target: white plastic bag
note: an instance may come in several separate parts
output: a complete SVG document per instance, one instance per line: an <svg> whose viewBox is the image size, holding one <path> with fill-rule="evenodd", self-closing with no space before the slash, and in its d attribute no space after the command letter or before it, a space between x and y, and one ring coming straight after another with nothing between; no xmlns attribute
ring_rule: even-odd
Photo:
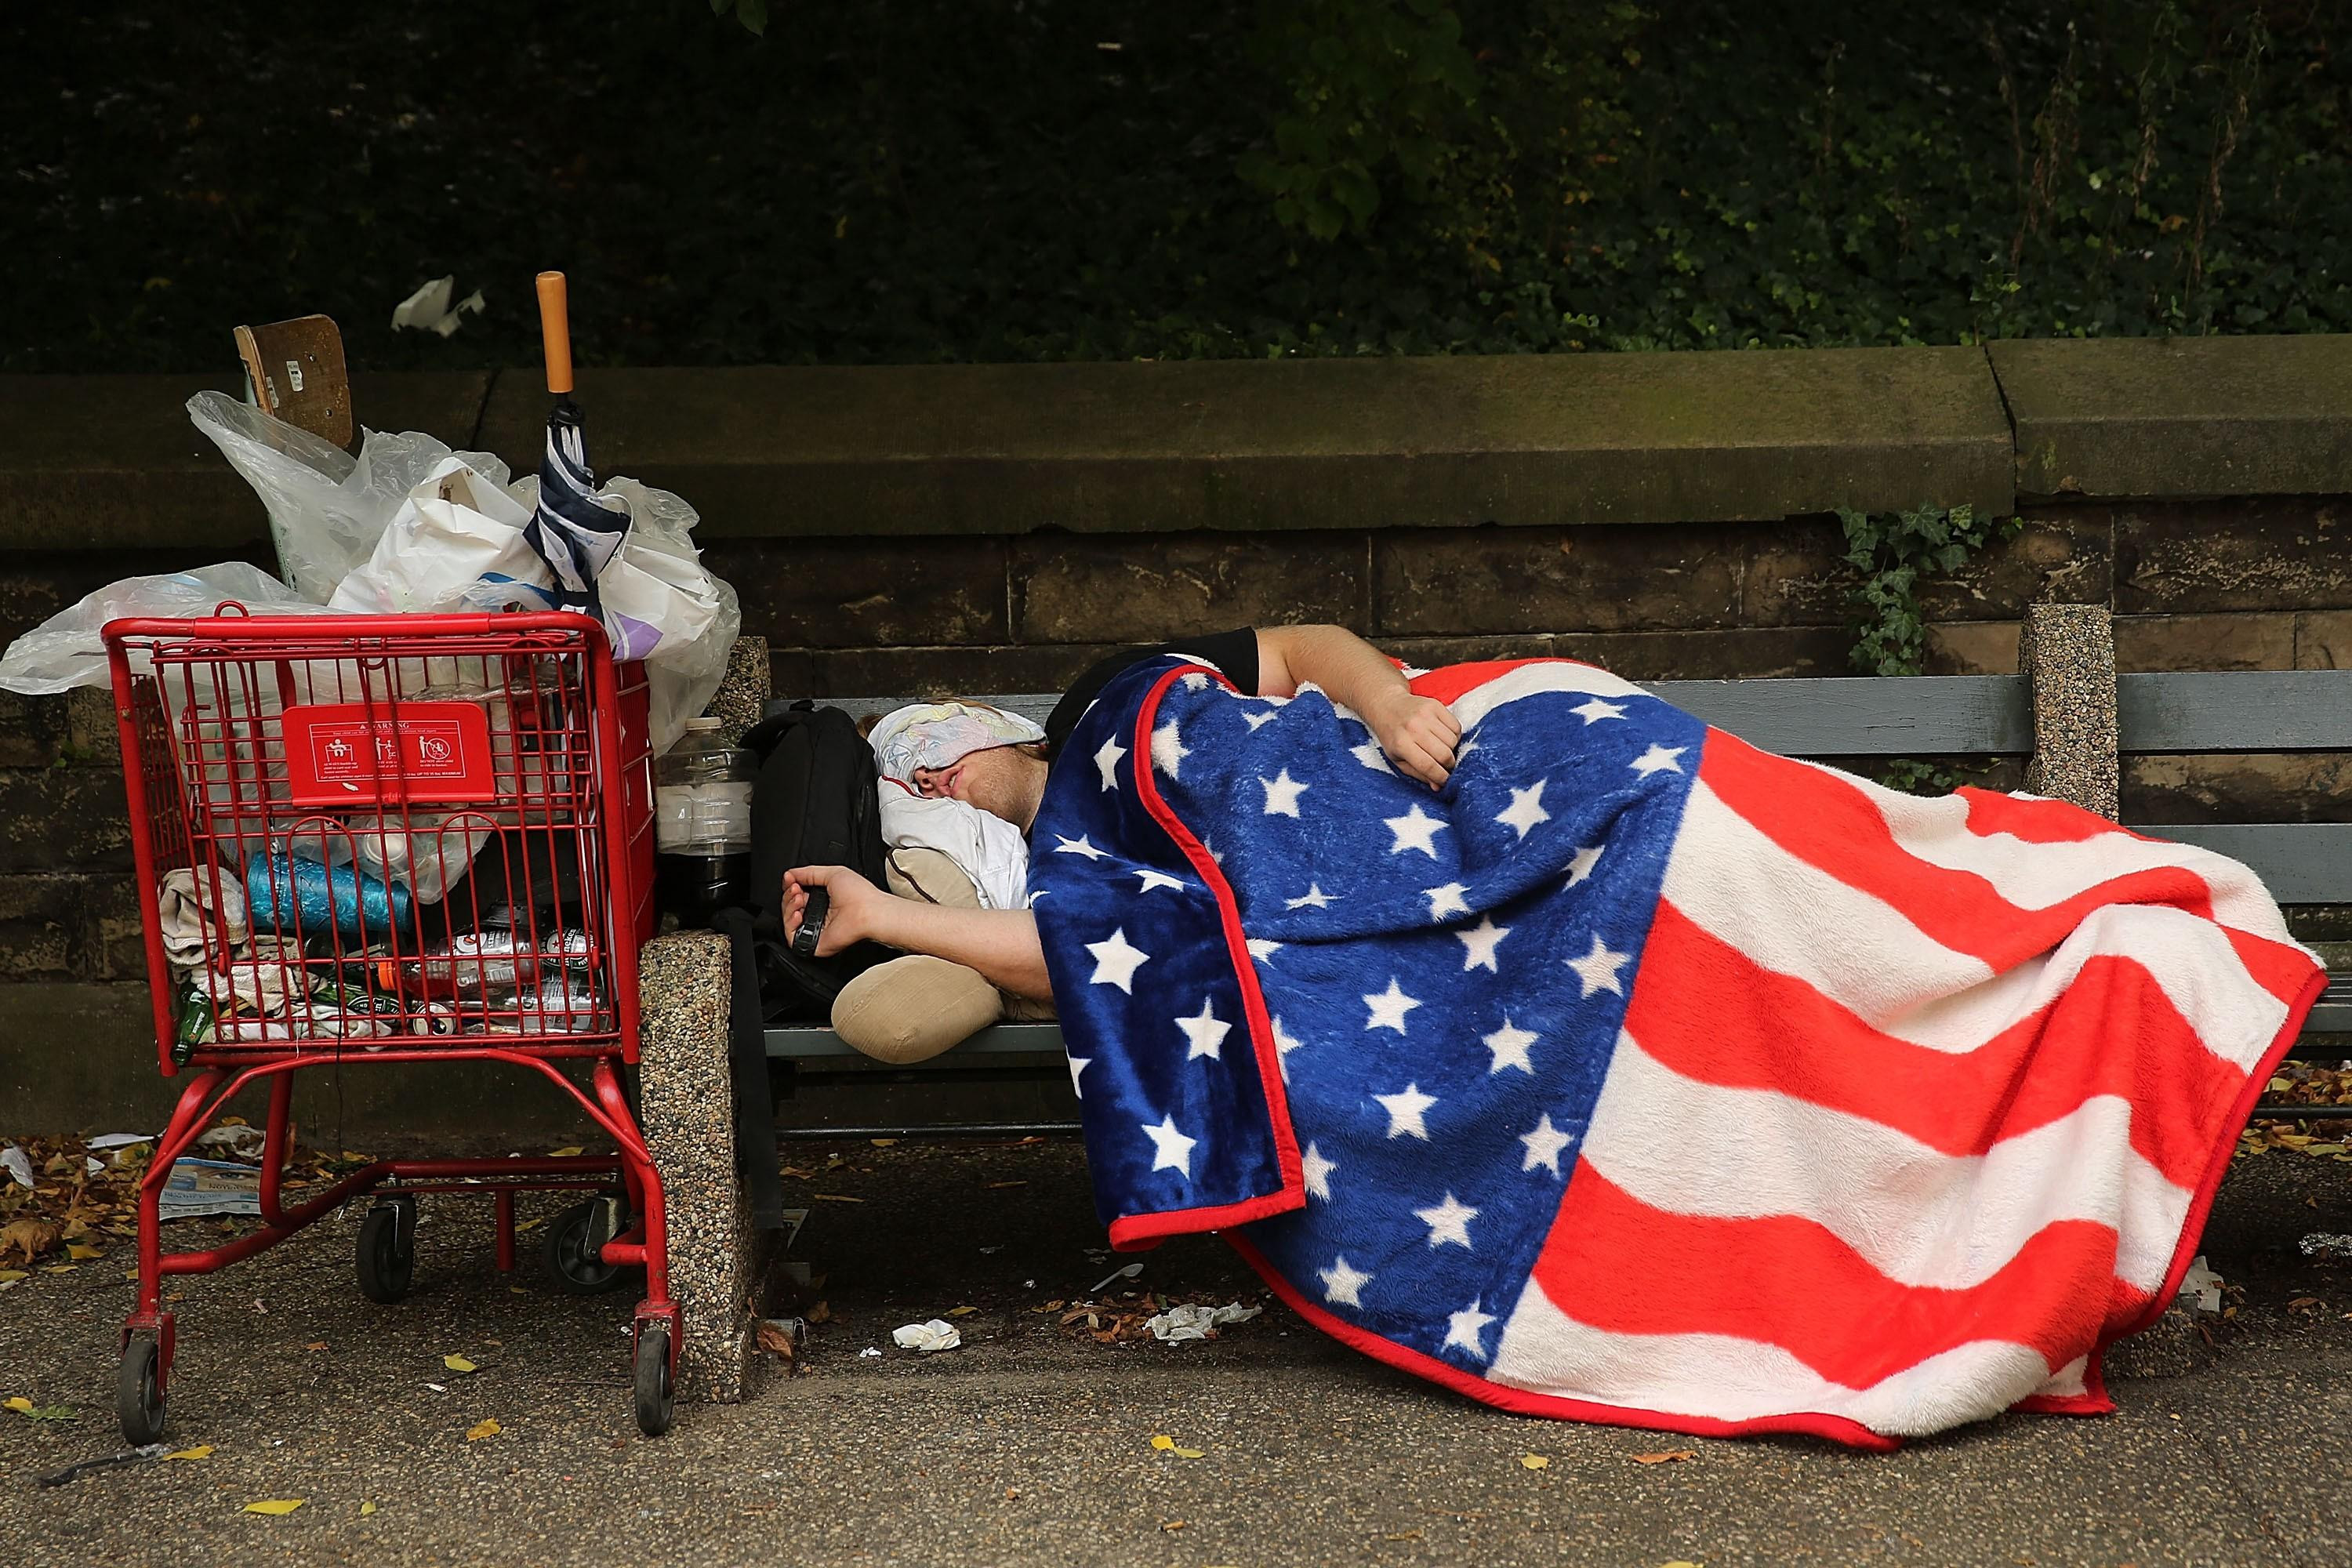
<svg viewBox="0 0 2352 1568"><path fill-rule="evenodd" d="M323 605L346 575L373 553L388 522L415 488L453 456L499 487L507 484L510 471L499 458L487 453L456 452L424 432L366 432L357 459L321 438L215 390L193 395L186 405L194 426L214 441L264 501L283 577L306 600Z"/></svg>
<svg viewBox="0 0 2352 1568"><path fill-rule="evenodd" d="M453 610L478 597L478 584L523 585L542 590L552 579L522 534L531 510L459 458L446 458L408 495L383 530L369 556L333 587L329 607L355 613L396 614Z"/></svg>
<svg viewBox="0 0 2352 1568"><path fill-rule="evenodd" d="M110 620L125 617L179 618L210 616L224 601L234 601L254 615L325 614L326 606L308 601L260 568L239 561L181 572L126 579L99 589L17 638L0 657L0 688L28 695L54 695L76 687L106 687L110 679L100 630Z"/></svg>

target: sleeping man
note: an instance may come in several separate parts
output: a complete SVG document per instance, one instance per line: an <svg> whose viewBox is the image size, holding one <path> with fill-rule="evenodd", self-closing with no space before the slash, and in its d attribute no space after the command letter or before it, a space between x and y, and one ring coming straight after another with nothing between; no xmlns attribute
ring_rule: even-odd
<svg viewBox="0 0 2352 1568"><path fill-rule="evenodd" d="M1453 768L1459 726L1446 704L1412 693L1400 668L1354 634L1334 625L1247 628L1123 650L1088 668L1057 702L1042 731L1016 717L977 709L925 725L877 728L874 735L886 793L901 788L921 797L961 801L1027 835L1045 794L1046 779L1081 716L1109 680L1139 660L1180 653L1217 667L1245 694L1288 698L1308 682L1360 715L1399 772L1436 790ZM1051 992L1034 918L1026 909L988 908L970 872L943 854L893 854L887 890L839 865L795 868L785 876L786 932L796 931L812 887L825 888L831 903L817 950L824 956L867 939L910 955L867 970L846 985L832 1010L835 1030L866 1055L898 1063L922 1060L946 1050L1000 1016L1049 1016Z"/></svg>

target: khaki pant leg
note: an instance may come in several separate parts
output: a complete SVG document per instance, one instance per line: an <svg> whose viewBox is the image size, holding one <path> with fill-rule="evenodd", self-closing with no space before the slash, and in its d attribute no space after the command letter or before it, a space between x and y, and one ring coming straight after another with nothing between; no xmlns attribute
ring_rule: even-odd
<svg viewBox="0 0 2352 1568"><path fill-rule="evenodd" d="M917 1063L942 1053L1003 1016L1004 998L977 970L930 955L910 954L874 966L852 979L835 1000L831 1020L835 1032L865 1056L897 1065ZM948 857L934 849L903 848L890 851L885 877L891 892L949 907L979 908L978 893L968 876Z"/></svg>

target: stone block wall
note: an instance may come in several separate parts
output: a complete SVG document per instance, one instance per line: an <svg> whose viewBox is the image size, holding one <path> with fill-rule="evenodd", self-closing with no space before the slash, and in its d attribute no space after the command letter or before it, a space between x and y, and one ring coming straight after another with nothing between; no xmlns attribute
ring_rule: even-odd
<svg viewBox="0 0 2352 1568"><path fill-rule="evenodd" d="M1052 690L1114 647L1244 624L1336 622L1414 664L1553 653L1592 660L1635 679L1850 674L1843 537L1832 510L1960 503L2024 521L2019 535L1924 589L1931 673L2013 672L2026 606L2055 601L2111 608L2119 670L2331 668L2352 661L2352 340L2234 340L2209 343L2037 345L2030 351L1620 356L1349 365L1060 367L602 373L595 386L599 467L673 487L703 508L706 556L741 595L745 632L767 638L778 695L850 696ZM272 560L259 513L180 415L190 378L0 378L0 643L111 580L227 559ZM100 693L33 700L0 693L0 1016L140 1018L143 969L110 705ZM2352 819L2352 762L2342 755L2135 759L2121 778L2126 821ZM530 467L543 395L521 374L465 380L384 377L358 389L362 421L418 425ZM0 1102L20 1087L0 1050Z"/></svg>

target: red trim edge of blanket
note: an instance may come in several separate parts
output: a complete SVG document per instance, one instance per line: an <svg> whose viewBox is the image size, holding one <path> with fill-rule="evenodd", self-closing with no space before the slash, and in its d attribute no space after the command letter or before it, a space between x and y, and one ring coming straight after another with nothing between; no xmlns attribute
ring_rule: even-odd
<svg viewBox="0 0 2352 1568"><path fill-rule="evenodd" d="M1238 692L1232 680L1213 667L1196 662L1172 667L1156 681L1139 707L1132 742L1137 796L1189 861L1213 897L1241 994L1280 1171L1280 1190L1226 1205L1167 1210L1114 1218L1108 1228L1114 1250L1143 1250L1170 1236L1204 1231L1302 1208L1307 1202L1301 1158L1288 1114L1286 1094L1266 1010L1239 921L1236 900L1215 861L1161 797L1150 777L1152 723L1162 695L1176 679L1197 669Z"/></svg>
<svg viewBox="0 0 2352 1568"><path fill-rule="evenodd" d="M2285 1022L2248 1078L2231 1107L2214 1153L2197 1187L2164 1281L2138 1320L2100 1341L2089 1353L2084 1373L2084 1392L2080 1394L2028 1396L2011 1408L2029 1413L2089 1415L2111 1413L2116 1407L2104 1382L2104 1355L2114 1343L2153 1325L2177 1297L2200 1243L2212 1201L2231 1161L2241 1129L2245 1125L2273 1072L2299 1036L2309 1011L2327 985L2327 974L2324 969L2315 973L2288 1010Z"/></svg>
<svg viewBox="0 0 2352 1568"><path fill-rule="evenodd" d="M1364 1354L1481 1402L1516 1414L1570 1419L1587 1423L1724 1437L1775 1433L1792 1433L1823 1437L1861 1449L1890 1453L1902 1446L1900 1439L1883 1435L1847 1418L1812 1413L1797 1413L1738 1421L1665 1414L1575 1400L1493 1383L1339 1319L1307 1299L1247 1240L1234 1232L1223 1232L1223 1238L1253 1267L1282 1300L1310 1324Z"/></svg>

